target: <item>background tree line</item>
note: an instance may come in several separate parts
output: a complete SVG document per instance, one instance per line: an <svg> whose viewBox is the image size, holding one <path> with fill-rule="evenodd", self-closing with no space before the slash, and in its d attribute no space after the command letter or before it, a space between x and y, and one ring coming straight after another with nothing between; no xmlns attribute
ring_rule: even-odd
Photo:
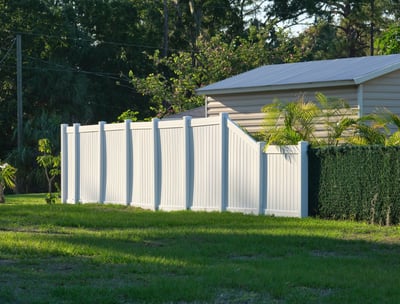
<svg viewBox="0 0 400 304"><path fill-rule="evenodd" d="M43 172L39 170L35 160L38 155L38 139L48 138L53 145L53 151L59 151L59 123L72 123L93 124L100 120L111 122L127 111L140 120L188 109L203 104L203 98L193 94L196 88L265 64L303 61L375 54L396 53L400 51L398 18L400 13L400 6L397 0L319 1L213 0L29 0L0 0L0 160L6 159L18 169L19 192L45 191L47 183ZM20 152L16 149L17 111L15 38L18 33L22 37L24 125L23 148Z"/></svg>

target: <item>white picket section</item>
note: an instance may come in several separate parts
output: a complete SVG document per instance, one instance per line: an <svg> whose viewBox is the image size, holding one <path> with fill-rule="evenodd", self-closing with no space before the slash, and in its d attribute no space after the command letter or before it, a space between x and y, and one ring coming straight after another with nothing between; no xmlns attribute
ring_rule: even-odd
<svg viewBox="0 0 400 304"><path fill-rule="evenodd" d="M186 116L181 120L164 120L154 119L150 122L132 123L128 120L123 123L109 124L102 122L95 126L61 125L62 170L61 183L61 198L64 203L91 202L126 204L152 210L186 210L224 211L285 216L304 217L308 215L308 200L307 143L302 142L295 146L287 146L283 147L271 146L264 151L265 143L255 141L228 118L227 114L222 114L218 117L195 119Z"/></svg>

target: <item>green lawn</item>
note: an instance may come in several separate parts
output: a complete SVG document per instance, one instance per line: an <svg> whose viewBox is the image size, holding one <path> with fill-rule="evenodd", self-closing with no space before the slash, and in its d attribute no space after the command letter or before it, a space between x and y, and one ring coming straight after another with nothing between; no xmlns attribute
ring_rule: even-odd
<svg viewBox="0 0 400 304"><path fill-rule="evenodd" d="M329 221L310 218L304 219L294 219L226 213L180 212L151 212L130 207L92 204L80 205L45 205L43 195L27 195L23 196L8 196L6 204L0 205L0 303L287 303L400 303L400 227L380 227L362 223Z"/></svg>

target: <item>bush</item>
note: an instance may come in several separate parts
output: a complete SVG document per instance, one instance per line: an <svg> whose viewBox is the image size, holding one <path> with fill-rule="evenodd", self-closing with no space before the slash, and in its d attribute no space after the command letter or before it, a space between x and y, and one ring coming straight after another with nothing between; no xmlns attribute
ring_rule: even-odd
<svg viewBox="0 0 400 304"><path fill-rule="evenodd" d="M309 208L311 215L329 219L348 219L389 225L400 223L400 147L368 146L343 146L331 147L310 148L309 153Z"/></svg>

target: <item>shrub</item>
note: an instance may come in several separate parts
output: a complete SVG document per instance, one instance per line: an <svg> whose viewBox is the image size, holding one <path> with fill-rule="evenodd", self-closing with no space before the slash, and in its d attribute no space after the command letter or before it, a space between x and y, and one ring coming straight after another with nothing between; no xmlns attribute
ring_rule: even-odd
<svg viewBox="0 0 400 304"><path fill-rule="evenodd" d="M309 153L309 209L311 214L330 219L347 219L365 221L387 225L400 223L400 147L370 146L346 146L310 148Z"/></svg>

